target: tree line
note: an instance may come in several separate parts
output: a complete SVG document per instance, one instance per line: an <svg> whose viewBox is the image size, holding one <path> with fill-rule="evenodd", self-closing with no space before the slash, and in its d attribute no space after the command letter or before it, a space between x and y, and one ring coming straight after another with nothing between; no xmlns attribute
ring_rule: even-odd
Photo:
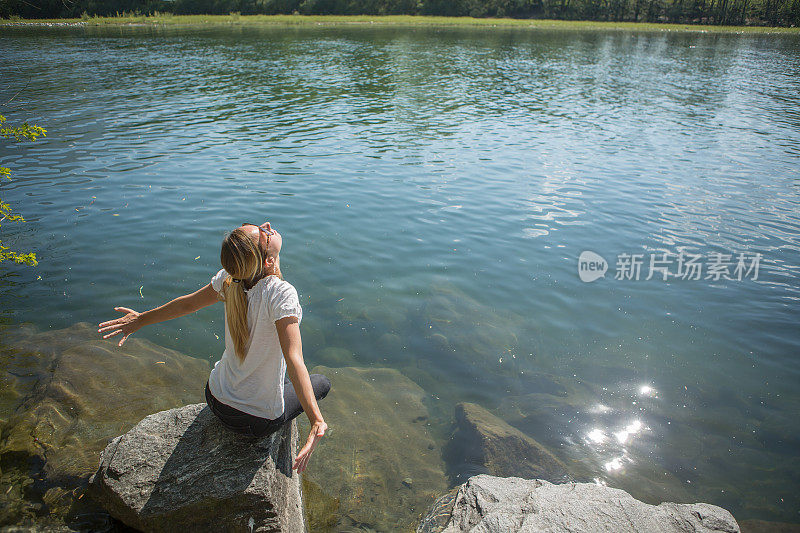
<svg viewBox="0 0 800 533"><path fill-rule="evenodd" d="M749 25L794 26L800 24L800 0L0 0L0 17L18 16L24 18L75 18L83 16L112 16L123 13L149 14L154 13L191 14L297 14L320 15L332 14L351 15L417 15L561 19L567 20L662 22L726 25Z"/></svg>

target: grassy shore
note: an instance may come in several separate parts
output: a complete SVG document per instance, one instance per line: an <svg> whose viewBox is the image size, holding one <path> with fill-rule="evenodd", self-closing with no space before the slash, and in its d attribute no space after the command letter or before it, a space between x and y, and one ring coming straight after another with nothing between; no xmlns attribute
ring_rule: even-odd
<svg viewBox="0 0 800 533"><path fill-rule="evenodd" d="M800 33L800 28L745 26L724 26L648 23L550 20L530 19L447 17L402 15L392 16L357 15L254 15L242 16L235 13L228 15L174 15L167 13L143 16L127 15L115 17L95 17L79 19L2 20L2 24L37 25L79 25L92 26L125 25L206 26L223 26L230 25L253 26L286 25L370 25L393 26L462 26L526 28L535 29L652 31L667 32L744 33Z"/></svg>

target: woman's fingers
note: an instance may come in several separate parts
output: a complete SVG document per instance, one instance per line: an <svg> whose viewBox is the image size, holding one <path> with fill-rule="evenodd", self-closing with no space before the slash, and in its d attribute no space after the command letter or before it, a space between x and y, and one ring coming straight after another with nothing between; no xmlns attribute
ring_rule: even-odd
<svg viewBox="0 0 800 533"><path fill-rule="evenodd" d="M101 324L100 325L100 329L98 329L98 332L102 333L107 331L110 330L118 328L120 325L119 321L114 321L112 322L108 322Z"/></svg>
<svg viewBox="0 0 800 533"><path fill-rule="evenodd" d="M296 458L294 468L301 472L305 469L311 454L313 450L313 444L309 442L301 449Z"/></svg>
<svg viewBox="0 0 800 533"><path fill-rule="evenodd" d="M118 318L103 322L97 325L101 328L108 326L113 326L118 324L122 322L125 318L124 316ZM136 313L133 310L125 307L115 307L114 309L115 311L124 312L127 316L127 314Z"/></svg>
<svg viewBox="0 0 800 533"><path fill-rule="evenodd" d="M307 464L309 455L307 454L300 453L295 460L293 468L297 470L300 474L305 468Z"/></svg>
<svg viewBox="0 0 800 533"><path fill-rule="evenodd" d="M308 452L301 460L299 465L298 468L298 472L302 472L306 469L308 462L310 458L310 452Z"/></svg>
<svg viewBox="0 0 800 533"><path fill-rule="evenodd" d="M102 334L105 333L102 338L105 339L123 333L123 337L119 341L118 346L122 346L130 335L136 330L135 321L138 315L134 310L124 307L115 307L114 310L125 313L125 316L98 324L98 332Z"/></svg>

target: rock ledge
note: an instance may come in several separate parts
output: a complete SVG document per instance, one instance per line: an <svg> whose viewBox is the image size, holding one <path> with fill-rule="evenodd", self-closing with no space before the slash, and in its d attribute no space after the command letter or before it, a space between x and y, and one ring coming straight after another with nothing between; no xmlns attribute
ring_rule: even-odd
<svg viewBox="0 0 800 533"><path fill-rule="evenodd" d="M589 532L629 533L648 532L678 533L689 532L709 533L713 532L740 533L740 528L729 511L706 503L685 504L665 503L656 506L643 503L622 490L589 483L554 484L541 480L526 480L519 478L502 478L485 475L479 475L471 478L456 491L442 498L436 503L417 529L418 533L451 533L471 531L485 533L506 533L511 531L560 533Z"/></svg>

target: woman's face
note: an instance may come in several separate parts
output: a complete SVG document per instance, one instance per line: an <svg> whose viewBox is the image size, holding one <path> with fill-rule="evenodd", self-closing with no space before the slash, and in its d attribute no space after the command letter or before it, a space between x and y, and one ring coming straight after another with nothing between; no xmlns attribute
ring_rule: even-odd
<svg viewBox="0 0 800 533"><path fill-rule="evenodd" d="M242 228L248 233L253 242L257 243L259 248L263 252L267 252L266 257L277 257L281 249L282 243L282 237L278 231L271 227L270 222L266 222L260 225L250 224L243 224Z"/></svg>

